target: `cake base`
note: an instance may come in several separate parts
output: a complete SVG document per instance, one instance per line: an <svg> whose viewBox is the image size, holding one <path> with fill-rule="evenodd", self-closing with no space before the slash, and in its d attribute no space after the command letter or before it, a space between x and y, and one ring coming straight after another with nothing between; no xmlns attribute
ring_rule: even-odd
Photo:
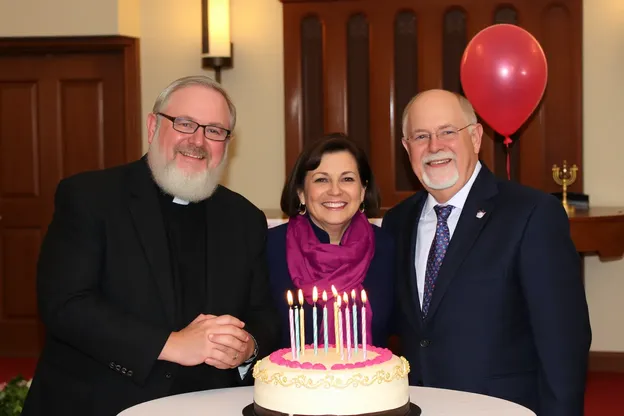
<svg viewBox="0 0 624 416"><path fill-rule="evenodd" d="M410 402L407 403L407 404L396 409L380 412L367 413L353 416L421 416L422 410L416 405ZM242 416L290 416L287 414L262 408L254 403L251 403L242 410ZM307 416L309 415L296 414L292 416ZM324 416L335 416L333 415L321 415Z"/></svg>

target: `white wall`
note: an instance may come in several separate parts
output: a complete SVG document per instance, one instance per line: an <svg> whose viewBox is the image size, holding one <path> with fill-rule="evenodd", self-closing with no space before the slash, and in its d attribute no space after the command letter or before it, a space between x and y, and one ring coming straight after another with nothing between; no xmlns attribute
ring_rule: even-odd
<svg viewBox="0 0 624 416"><path fill-rule="evenodd" d="M277 0L231 0L234 50L234 68L223 72L223 84L231 94L239 110L239 121L234 142L230 170L226 185L243 194L261 208L277 209L284 176L284 125L282 4ZM61 36L107 34L120 34L141 37L142 106L144 115L150 111L153 102L160 90L175 78L191 74L203 73L200 63L200 1L194 0L94 0L0 0L0 36ZM584 188L594 205L624 206L624 172L620 167L624 152L624 128L621 124L624 105L624 0L585 0L583 21L584 41L583 71L584 77L584 152L581 167L584 172ZM624 351L624 260L605 263L589 257L586 261L586 285L594 336L592 349L599 351Z"/></svg>
<svg viewBox="0 0 624 416"><path fill-rule="evenodd" d="M233 189L243 194L260 207L265 208L277 207L284 177L284 131L281 3L276 0L231 0L232 26L232 41L234 45L234 69L222 71L222 81L236 105L239 116L234 139L231 144L230 161L226 184ZM177 7L170 7L170 0L151 0L143 3L141 17L141 44L142 100L143 114L149 112L159 91L174 79L184 75L206 73L212 76L212 71L201 70L201 50L200 1L179 0Z"/></svg>
<svg viewBox="0 0 624 416"><path fill-rule="evenodd" d="M109 35L119 34L133 36L139 36L138 28L125 22L121 32L119 26L118 0L0 0L0 37L15 36L25 37L30 36L76 36ZM119 0L119 2L126 2L138 8L141 0ZM133 6L122 6L126 14ZM126 32L129 28L131 32Z"/></svg>
<svg viewBox="0 0 624 416"><path fill-rule="evenodd" d="M624 129L622 122L624 111L624 0L584 0L583 77L583 130L584 138L583 149L584 189L593 205L624 206L624 171L621 167L624 156ZM592 350L624 351L624 260L603 263L594 257L586 259L585 266L586 289L593 332Z"/></svg>

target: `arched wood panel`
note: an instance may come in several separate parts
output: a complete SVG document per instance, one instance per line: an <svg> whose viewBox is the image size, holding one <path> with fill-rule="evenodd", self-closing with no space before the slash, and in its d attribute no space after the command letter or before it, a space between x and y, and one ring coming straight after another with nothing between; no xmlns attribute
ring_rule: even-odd
<svg viewBox="0 0 624 416"><path fill-rule="evenodd" d="M425 89L442 88L462 92L459 78L461 57L466 46L472 37L487 26L497 23L517 24L532 33L544 48L549 64L549 83L544 99L533 115L512 138L511 155L512 180L550 192L559 190L552 180L551 165L562 163L563 159L580 167L580 177L570 190L582 193L582 56L582 0L536 0L532 1L414 0L281 0L284 4L284 30L286 117L286 171L290 170L304 143L330 131L345 131L368 152L382 192L382 206L387 209L422 187L412 173L401 140L401 117L405 106L412 96ZM506 177L506 151L501 138L486 123L481 158L499 177Z"/></svg>

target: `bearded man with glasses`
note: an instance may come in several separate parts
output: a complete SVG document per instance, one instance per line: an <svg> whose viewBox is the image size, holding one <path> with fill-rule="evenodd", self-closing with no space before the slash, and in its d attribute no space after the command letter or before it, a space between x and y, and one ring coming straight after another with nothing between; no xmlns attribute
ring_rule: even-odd
<svg viewBox="0 0 624 416"><path fill-rule="evenodd" d="M265 249L267 223L264 214L243 197L218 184L227 162L227 151L236 121L236 108L221 86L205 76L177 79L161 92L147 118L148 154L134 163L106 170L82 173L60 181L57 191L54 217L41 248L37 280L39 311L46 328L46 342L22 414L26 416L43 414L112 416L138 403L169 395L252 383L250 370L255 360L274 351L280 334L269 288Z"/></svg>
<svg viewBox="0 0 624 416"><path fill-rule="evenodd" d="M497 179L478 159L483 131L468 99L447 91L431 90L418 94L405 108L403 118L403 142L414 172L425 188L386 212L382 226L395 237L398 278L396 286L397 319L403 353L411 365L410 384L467 391L506 399L531 409L539 416L582 416L587 364L591 335L587 304L581 277L581 262L571 239L568 218L560 202L553 196L511 181Z"/></svg>

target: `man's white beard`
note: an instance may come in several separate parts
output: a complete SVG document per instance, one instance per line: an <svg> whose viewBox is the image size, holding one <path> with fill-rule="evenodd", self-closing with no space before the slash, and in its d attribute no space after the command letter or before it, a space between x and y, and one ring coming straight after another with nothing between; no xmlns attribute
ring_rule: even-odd
<svg viewBox="0 0 624 416"><path fill-rule="evenodd" d="M221 161L216 167L199 172L191 173L187 173L182 171L177 168L175 160L168 161L165 152L161 150L159 143L159 138L155 137L149 147L148 154L148 161L154 180L161 189L167 193L183 200L191 202L198 202L209 198L213 193L219 184L226 166L227 154L228 148L227 143ZM209 159L206 163L210 163Z"/></svg>
<svg viewBox="0 0 624 416"><path fill-rule="evenodd" d="M459 174L456 163L456 156L453 152L447 151L442 151L435 154L432 154L425 157L422 162L422 179L425 185L430 188L436 190L442 190L450 188L456 184L459 178ZM437 160L446 159L446 158L451 159L449 168L455 168L451 176L443 180L436 178L435 179L430 177L427 172L427 163Z"/></svg>

